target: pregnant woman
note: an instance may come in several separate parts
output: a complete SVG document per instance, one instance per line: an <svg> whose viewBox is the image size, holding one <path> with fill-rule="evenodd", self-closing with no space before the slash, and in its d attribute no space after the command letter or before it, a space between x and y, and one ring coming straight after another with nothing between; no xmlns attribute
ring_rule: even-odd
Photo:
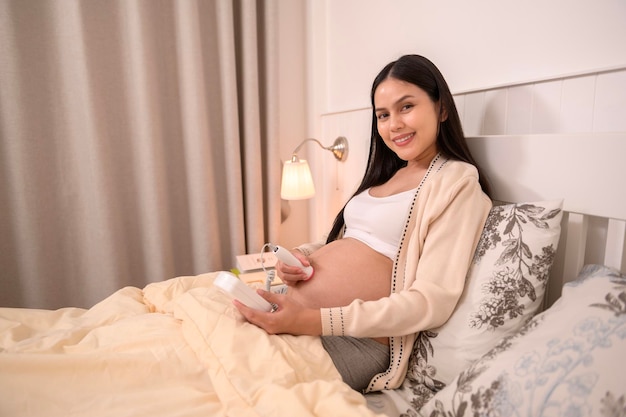
<svg viewBox="0 0 626 417"><path fill-rule="evenodd" d="M440 326L449 319L462 293L466 274L491 205L488 187L468 149L453 98L442 75L432 62L418 55L407 55L387 65L374 80L371 92L373 112L370 154L364 178L353 196L338 214L327 240L294 248L293 253L305 265L313 265L315 275L308 280L300 268L277 263L278 274L288 287L286 295L259 291L263 297L279 307L274 313L254 311L235 301L237 307L247 320L273 334L280 333L318 335L345 382L355 389L364 392L397 388L403 381L417 332Z"/></svg>

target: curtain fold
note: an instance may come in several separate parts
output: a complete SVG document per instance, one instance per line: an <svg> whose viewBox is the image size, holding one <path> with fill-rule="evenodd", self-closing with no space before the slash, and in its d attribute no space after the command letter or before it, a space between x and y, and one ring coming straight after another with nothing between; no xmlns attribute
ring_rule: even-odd
<svg viewBox="0 0 626 417"><path fill-rule="evenodd" d="M139 286L180 275L196 274L235 267L235 255L256 250L278 234L280 201L277 190L280 166L271 112L264 108L272 94L266 82L272 77L272 27L273 1L187 0L129 0L105 1L53 0L0 0L0 287L0 305L43 308L90 306L124 285Z"/></svg>

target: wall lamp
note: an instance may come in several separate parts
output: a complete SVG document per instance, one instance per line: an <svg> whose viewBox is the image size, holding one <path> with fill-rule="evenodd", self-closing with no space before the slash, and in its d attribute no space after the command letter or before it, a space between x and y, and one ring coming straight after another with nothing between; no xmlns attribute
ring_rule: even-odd
<svg viewBox="0 0 626 417"><path fill-rule="evenodd" d="M327 147L323 146L317 139L307 138L297 146L293 152L291 160L286 162L283 167L281 187L281 198L285 200L299 200L311 198L315 195L315 190L310 169L306 160L298 158L297 153L304 144L309 141L314 141L323 149L331 151L338 161L345 161L348 153L348 143L345 137L341 136L336 138L333 144Z"/></svg>

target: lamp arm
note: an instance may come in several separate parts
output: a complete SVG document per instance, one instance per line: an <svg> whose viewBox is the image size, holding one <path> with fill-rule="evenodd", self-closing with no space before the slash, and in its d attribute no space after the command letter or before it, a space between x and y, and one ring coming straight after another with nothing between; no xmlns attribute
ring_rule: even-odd
<svg viewBox="0 0 626 417"><path fill-rule="evenodd" d="M314 138L308 138L303 141L294 149L293 154L295 155L306 142L313 141L317 143L321 148L326 149L330 149L328 148L323 146L323 144L318 140Z"/></svg>
<svg viewBox="0 0 626 417"><path fill-rule="evenodd" d="M346 160L348 149L348 145L346 137L338 137L331 146L326 147L318 140L314 138L308 138L301 142L294 150L292 154L292 162L298 161L297 153L300 149L306 142L313 141L317 143L322 149L328 150L332 152L337 160L342 161Z"/></svg>

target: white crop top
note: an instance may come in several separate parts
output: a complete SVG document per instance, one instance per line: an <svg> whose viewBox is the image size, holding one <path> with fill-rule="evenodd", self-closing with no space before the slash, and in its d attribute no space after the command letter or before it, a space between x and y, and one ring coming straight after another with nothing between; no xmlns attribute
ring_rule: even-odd
<svg viewBox="0 0 626 417"><path fill-rule="evenodd" d="M411 203L417 188L415 189L384 197L375 197L371 196L368 189L353 197L347 204L344 210L344 219L346 228L343 237L356 239L366 244L378 252L394 260L396 256L401 237L406 221Z"/></svg>

